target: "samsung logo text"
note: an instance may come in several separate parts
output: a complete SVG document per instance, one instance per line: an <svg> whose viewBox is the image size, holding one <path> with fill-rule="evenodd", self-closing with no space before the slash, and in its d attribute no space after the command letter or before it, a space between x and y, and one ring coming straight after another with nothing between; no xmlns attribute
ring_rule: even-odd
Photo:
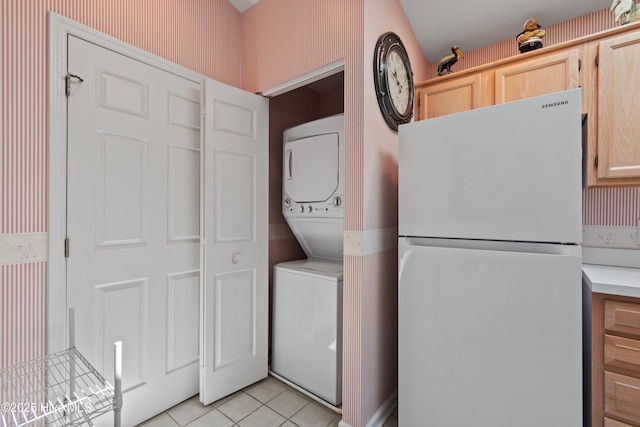
<svg viewBox="0 0 640 427"><path fill-rule="evenodd" d="M551 102L553 103L542 104L541 108L543 109L548 108L560 106L564 105L568 105L569 101L567 100L563 100L565 101Z"/></svg>

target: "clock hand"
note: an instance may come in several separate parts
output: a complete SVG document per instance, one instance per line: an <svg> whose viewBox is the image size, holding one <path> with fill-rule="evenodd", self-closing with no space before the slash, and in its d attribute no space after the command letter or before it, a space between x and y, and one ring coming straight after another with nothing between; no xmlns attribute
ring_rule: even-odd
<svg viewBox="0 0 640 427"><path fill-rule="evenodd" d="M393 69L392 74L399 88L399 92L402 92L402 85L401 85L397 76L397 71Z"/></svg>

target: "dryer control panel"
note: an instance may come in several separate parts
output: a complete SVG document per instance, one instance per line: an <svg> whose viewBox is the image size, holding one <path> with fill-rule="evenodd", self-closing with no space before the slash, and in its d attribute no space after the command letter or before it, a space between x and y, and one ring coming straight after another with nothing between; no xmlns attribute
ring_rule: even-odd
<svg viewBox="0 0 640 427"><path fill-rule="evenodd" d="M325 202L297 202L286 196L283 201L283 214L286 216L302 215L335 216L343 216L344 212L344 195L335 195Z"/></svg>

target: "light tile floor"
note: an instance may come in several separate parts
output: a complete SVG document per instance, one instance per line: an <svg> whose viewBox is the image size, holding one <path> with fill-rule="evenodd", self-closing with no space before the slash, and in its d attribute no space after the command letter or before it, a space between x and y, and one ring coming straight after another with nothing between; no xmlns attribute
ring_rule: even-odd
<svg viewBox="0 0 640 427"><path fill-rule="evenodd" d="M197 395L181 403L161 414L143 423L140 427L275 427L336 427L341 420L341 416L335 412L321 405L294 389L272 377L269 377L261 381L219 401L207 406L200 403ZM385 423L383 427L397 427L397 418L394 413Z"/></svg>

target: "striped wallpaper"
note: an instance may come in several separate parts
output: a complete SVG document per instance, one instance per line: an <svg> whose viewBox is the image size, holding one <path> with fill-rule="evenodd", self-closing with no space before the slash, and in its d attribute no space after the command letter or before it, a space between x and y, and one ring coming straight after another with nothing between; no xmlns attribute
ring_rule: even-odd
<svg viewBox="0 0 640 427"><path fill-rule="evenodd" d="M28 241L46 242L48 228L47 55L46 13L50 10L217 80L252 91L264 90L338 59L345 59L345 99L346 133L350 142L346 154L349 176L345 190L347 197L358 202L351 205L345 223L346 229L364 233L363 175L365 154L363 100L363 70L369 72L369 54L363 54L364 1L327 0L320 2L288 0L263 0L242 15L226 0L1 0L0 5L0 134L2 138L0 159L0 368L44 354L47 260L30 249ZM362 302L372 284L364 283L365 269L379 267L362 256L350 255L345 258L345 304L354 310L345 311L345 339L355 344L348 348L345 376L345 421L354 426L364 425L371 415L371 402L362 402L362 393L368 389L371 380L362 364L366 359L367 344L378 331L366 328ZM632 227L640 214L640 188L619 188L615 189L592 189L584 191L584 226L612 227ZM606 9L587 16L546 28L545 44L550 45L614 26L610 12ZM287 55L288 62L276 64L264 57L269 47L258 42L247 45L243 42L249 27L254 24L278 37L284 47L301 54ZM458 64L461 70L516 54L512 39L471 52L465 52L465 60ZM288 29L282 23L282 8L296 16L296 26ZM426 77L436 76L435 65ZM253 36L266 39L265 32Z"/></svg>
<svg viewBox="0 0 640 427"><path fill-rule="evenodd" d="M635 227L640 217L640 187L632 187L630 188L616 188L588 189L584 191L583 200L583 224L587 226L594 226Z"/></svg>
<svg viewBox="0 0 640 427"><path fill-rule="evenodd" d="M0 154L0 249L0 368L42 355L45 350L45 336L48 209L47 42L47 12L52 11L222 82L241 87L241 14L226 0L90 0L1 0L0 5L0 100L0 132L2 139Z"/></svg>
<svg viewBox="0 0 640 427"><path fill-rule="evenodd" d="M0 318L0 355L1 367L8 366L43 355L45 351L45 344L44 340L46 315L44 308L46 303L46 262L30 262L28 263L10 264L0 266L0 279L2 283L0 290L0 302L7 302L1 305Z"/></svg>

